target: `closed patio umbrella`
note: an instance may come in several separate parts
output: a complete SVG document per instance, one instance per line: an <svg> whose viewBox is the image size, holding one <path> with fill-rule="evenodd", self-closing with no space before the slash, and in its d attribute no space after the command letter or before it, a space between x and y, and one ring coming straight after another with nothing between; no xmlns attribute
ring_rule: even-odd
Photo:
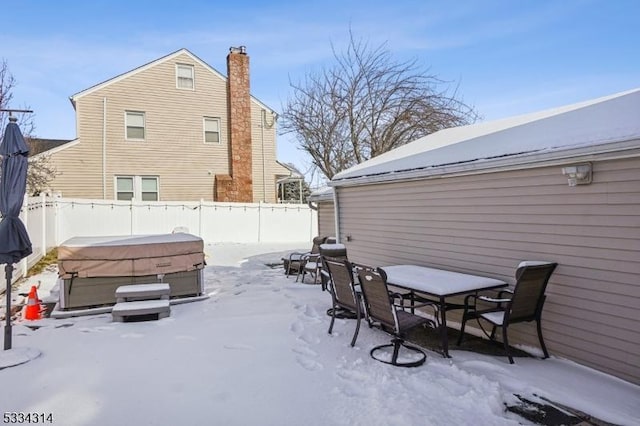
<svg viewBox="0 0 640 426"><path fill-rule="evenodd" d="M32 253L32 245L25 227L19 217L26 189L26 181L28 162L27 158L29 150L14 117L10 116L10 122L7 126L0 147L1 166L0 171L0 213L2 217L0 224L0 264L5 263L5 268L7 284L6 295L7 304L6 309L6 322L4 336L4 350L11 349L11 321L10 317L11 305L11 282L13 271L13 264Z"/></svg>

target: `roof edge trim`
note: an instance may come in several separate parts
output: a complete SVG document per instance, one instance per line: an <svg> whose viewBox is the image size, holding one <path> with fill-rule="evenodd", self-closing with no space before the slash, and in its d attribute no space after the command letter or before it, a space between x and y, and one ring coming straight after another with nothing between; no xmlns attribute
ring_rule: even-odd
<svg viewBox="0 0 640 426"><path fill-rule="evenodd" d="M510 170L549 166L575 161L593 161L619 158L640 157L639 139L631 139L631 140L617 141L596 146L582 146L564 150L546 151L536 151L514 156L500 157L487 160L480 160L428 168L389 172L376 175L368 175L331 181L327 184L332 187L343 187L367 185L382 183L390 183L400 181L440 178L463 175L474 174L493 173Z"/></svg>

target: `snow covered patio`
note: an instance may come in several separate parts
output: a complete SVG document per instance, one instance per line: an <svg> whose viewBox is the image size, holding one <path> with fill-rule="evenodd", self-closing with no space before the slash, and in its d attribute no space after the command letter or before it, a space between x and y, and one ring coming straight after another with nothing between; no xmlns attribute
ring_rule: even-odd
<svg viewBox="0 0 640 426"><path fill-rule="evenodd" d="M15 324L12 352L27 353L27 347L40 351L42 355L25 364L0 370L2 412L52 413L54 425L161 425L188 424L271 425L445 425L457 424L500 425L527 424L525 419L505 410L505 406L518 404L517 394L536 402L540 396L617 425L640 424L640 387L562 359L516 358L516 365L509 365L506 357L483 355L451 348L451 360L429 351L426 365L413 369L394 368L369 358L370 347L387 342L390 337L379 330L362 327L355 348L349 346L354 325L347 320L337 320L333 335L327 335L329 320L325 313L331 298L317 286L297 283L285 277L281 268L273 269L265 265L278 262L282 255L309 245L303 244L215 244L206 246L205 290L210 297L204 301L171 306L171 317L156 321L132 323L113 323L110 314L59 320L47 319L35 323L43 326L34 331L24 322ZM50 272L27 279L24 288L41 281L40 298L54 285L56 275ZM0 369L11 355L0 352Z"/></svg>

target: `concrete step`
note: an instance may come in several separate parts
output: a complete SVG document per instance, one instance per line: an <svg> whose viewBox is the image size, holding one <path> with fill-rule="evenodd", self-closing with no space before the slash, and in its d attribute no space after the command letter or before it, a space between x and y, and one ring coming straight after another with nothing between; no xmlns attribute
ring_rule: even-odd
<svg viewBox="0 0 640 426"><path fill-rule="evenodd" d="M152 319L152 320L164 318L170 316L170 302L166 299L159 300L149 300L125 302L119 302L113 307L112 312L113 321L118 322Z"/></svg>
<svg viewBox="0 0 640 426"><path fill-rule="evenodd" d="M163 299L169 299L170 293L170 285L167 283L151 283L147 284L140 284L119 286L115 291L115 295L117 303L138 300Z"/></svg>

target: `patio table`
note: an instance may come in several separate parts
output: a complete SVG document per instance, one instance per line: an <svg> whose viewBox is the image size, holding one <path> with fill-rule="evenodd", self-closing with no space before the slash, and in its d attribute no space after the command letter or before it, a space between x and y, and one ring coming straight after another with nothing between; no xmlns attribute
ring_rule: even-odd
<svg viewBox="0 0 640 426"><path fill-rule="evenodd" d="M442 353L444 357L450 357L448 350L448 341L446 321L446 310L459 309L465 307L460 304L447 303L446 299L451 297L474 293L481 291L502 288L507 286L507 282L491 278L415 265L395 265L382 267L387 276L387 284L419 293L438 304L439 318L439 325L441 337Z"/></svg>

